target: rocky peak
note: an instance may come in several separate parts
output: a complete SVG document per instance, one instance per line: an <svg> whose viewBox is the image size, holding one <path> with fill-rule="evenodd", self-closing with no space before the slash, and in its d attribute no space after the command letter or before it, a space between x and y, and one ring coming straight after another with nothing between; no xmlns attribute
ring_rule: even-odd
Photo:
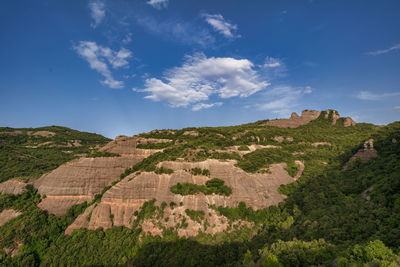
<svg viewBox="0 0 400 267"><path fill-rule="evenodd" d="M337 110L325 110L321 112L316 110L303 110L300 117L297 113L293 112L289 119L280 119L269 121L265 124L271 126L282 128L297 128L300 126L305 125L321 116L325 119L332 119L332 125L336 125L337 121L342 118L341 117ZM356 124L351 118L347 117L343 119L343 123L344 127L353 126Z"/></svg>

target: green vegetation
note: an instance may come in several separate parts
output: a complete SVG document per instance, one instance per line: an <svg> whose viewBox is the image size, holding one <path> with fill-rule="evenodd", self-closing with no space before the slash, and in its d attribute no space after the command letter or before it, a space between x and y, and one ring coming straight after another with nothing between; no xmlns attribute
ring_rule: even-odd
<svg viewBox="0 0 400 267"><path fill-rule="evenodd" d="M224 181L220 179L216 178L212 178L214 179L207 180L205 185L200 185L189 183L178 183L170 188L171 192L175 194L186 195L191 195L200 193L200 192L205 194L206 195L215 194L228 196L232 193L232 189L224 185Z"/></svg>
<svg viewBox="0 0 400 267"><path fill-rule="evenodd" d="M139 144L135 147L142 149L163 149L168 147L172 145L174 143L166 142L164 143L151 143L143 144Z"/></svg>
<svg viewBox="0 0 400 267"><path fill-rule="evenodd" d="M250 150L248 146L246 145L242 145L238 147L238 150L241 151L249 151Z"/></svg>
<svg viewBox="0 0 400 267"><path fill-rule="evenodd" d="M186 209L185 212L193 221L196 221L200 223L200 222L204 220L205 215L204 211L200 210L201 211L193 210Z"/></svg>
<svg viewBox="0 0 400 267"><path fill-rule="evenodd" d="M157 168L153 171L157 174L172 174L174 171L171 169L160 167L161 168Z"/></svg>
<svg viewBox="0 0 400 267"><path fill-rule="evenodd" d="M203 169L199 168L195 167L197 168L193 168L189 171L194 175L197 175L210 176L210 171L207 169Z"/></svg>
<svg viewBox="0 0 400 267"><path fill-rule="evenodd" d="M0 227L0 266L77 266L115 266L119 265L150 266L365 266L399 266L400 259L400 122L377 128L369 124L358 124L353 127L344 127L339 123L331 125L332 118L323 119L323 113L320 118L296 129L285 129L263 126L264 121L232 127L200 128L189 128L176 131L162 130L141 135L145 137L170 139L176 144L165 148L163 152L155 153L127 170L120 178L139 171L157 171L157 164L162 161L184 158L188 161L198 161L213 158L237 160L237 166L248 172L264 171L270 164L286 162L289 175L296 175L298 168L293 161L302 160L306 167L301 178L291 184L281 186L279 191L287 195L287 199L277 206L256 210L242 202L235 208L209 206L228 219L229 231L210 235L202 233L195 237L186 238L177 236L177 229L162 229L163 237L144 234L140 226L145 219L156 223L163 218L167 203L156 206L156 200L146 202L134 216L131 229L123 227L113 227L105 231L81 229L75 231L70 235L64 235L64 231L86 207L86 203L72 207L65 216L59 217L48 214L36 207L41 198L32 187L17 196L0 194L0 210L12 208L23 213ZM19 157L13 152L9 159L5 151L38 151L42 149L51 154L66 148L42 146L36 149L22 147L37 145L36 139L45 142L45 137L24 137L20 135L0 135L2 180L17 176L28 176L35 175L34 161L29 157ZM220 193L224 196L229 189L220 179L214 178L204 185L182 184L171 187L173 193L184 195L200 193ZM296 141L280 143L281 148L256 150L241 157L236 153L214 152L230 146L268 145L274 136L291 136ZM349 165L347 171L342 171L343 166L356 151L370 138L375 140L374 146L380 155L365 163L357 161ZM68 148L73 154L60 153L71 158L78 153L90 153L90 147L107 140L100 141L95 138L81 147ZM37 174L55 167L61 162L70 160L42 156L44 169L39 163ZM188 217L209 227L214 227L201 211L185 210ZM21 244L18 255L12 257L4 252L4 248L11 248ZM313 147L313 142L329 142L333 146ZM184 204L171 202L169 206L175 212ZM200 136L183 135L184 131L196 130ZM182 217L177 228L185 228L188 224ZM204 170L195 169L194 173L203 175ZM64 140L84 140L70 137ZM24 163L33 170L23 168ZM293 152L304 152L294 156ZM27 138L23 142L18 138ZM325 166L322 161L330 163Z"/></svg>
<svg viewBox="0 0 400 267"><path fill-rule="evenodd" d="M90 154L97 145L102 146L111 140L97 134L82 132L59 126L50 126L52 127L30 128L16 128L0 127L0 182L16 177L27 177L25 178L37 177L56 168L62 164L78 157L82 154ZM47 131L53 133L48 136L34 135L40 131Z"/></svg>
<svg viewBox="0 0 400 267"><path fill-rule="evenodd" d="M121 156L119 154L103 151L92 151L86 156L91 158L100 157L117 157Z"/></svg>

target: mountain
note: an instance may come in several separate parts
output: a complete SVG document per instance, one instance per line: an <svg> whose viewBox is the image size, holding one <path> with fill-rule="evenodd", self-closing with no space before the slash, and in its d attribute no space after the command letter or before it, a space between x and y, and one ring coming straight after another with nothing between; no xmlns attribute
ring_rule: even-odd
<svg viewBox="0 0 400 267"><path fill-rule="evenodd" d="M384 126L355 122L350 118L342 118L336 110L317 111L306 110L299 116L294 112L289 119L268 120L236 126L156 130L130 137L120 136L113 140L97 135L54 126L34 129L0 128L0 180L0 247L2 251L0 263L7 266L12 265L98 265L111 266L188 265L203 266L242 265L246 266L377 265L397 266L400 262L400 121Z"/></svg>

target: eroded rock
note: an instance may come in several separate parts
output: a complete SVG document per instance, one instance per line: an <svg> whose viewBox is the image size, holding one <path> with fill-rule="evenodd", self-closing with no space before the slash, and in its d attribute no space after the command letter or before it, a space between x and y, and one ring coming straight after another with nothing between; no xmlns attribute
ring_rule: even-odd
<svg viewBox="0 0 400 267"><path fill-rule="evenodd" d="M0 193L7 194L19 194L23 193L26 189L26 186L27 184L17 179L10 179L12 180L8 180L0 184Z"/></svg>
<svg viewBox="0 0 400 267"><path fill-rule="evenodd" d="M332 144L328 142L314 142L316 143L312 143L312 146L316 147L321 146L332 146Z"/></svg>
<svg viewBox="0 0 400 267"><path fill-rule="evenodd" d="M140 149L136 147L139 144L145 144L154 140L158 140L158 142L166 142L167 139L149 139L137 137L129 137L121 136L123 137L118 137L114 140L110 142L103 147L98 150L102 151L118 154L122 156L139 156L146 157L153 154L164 150L160 149ZM170 141L172 140L167 140Z"/></svg>
<svg viewBox="0 0 400 267"><path fill-rule="evenodd" d="M347 170L348 166L348 164L357 160L358 159L359 159L364 163L368 161L372 158L377 157L378 155L377 151L374 148L374 140L372 139L368 139L370 140L365 141L363 145L363 148L359 149L356 154L353 155L348 162L348 163L345 164L343 168L344 171Z"/></svg>
<svg viewBox="0 0 400 267"><path fill-rule="evenodd" d="M317 119L321 113L320 111L312 110L303 110L301 116L299 116L295 113L292 113L291 117L288 119L279 119L266 122L268 126L273 126L281 128L296 128L303 125L307 124L313 120Z"/></svg>
<svg viewBox="0 0 400 267"><path fill-rule="evenodd" d="M214 159L209 159L202 162L179 162L173 161L161 162L157 166L174 170L173 174L156 174L152 172L143 172L139 175L132 174L114 186L104 194L100 203L89 212L88 210L82 215L70 226L68 233L80 227L86 227L90 229L95 229L99 227L108 228L115 225L131 226L134 219L134 212L140 208L144 202L155 198L159 206L162 202L171 203L182 203L181 209L202 210L207 214L211 212L209 205L235 207L242 201L255 209L263 208L277 204L287 197L277 192L280 185L290 183L299 177L304 169L304 163L295 161L301 167L295 178L291 177L285 169L287 165L283 163L270 165L270 173L247 173L233 165L237 162L230 160L222 162ZM172 193L170 189L174 184L187 182L198 184L203 184L211 178L218 178L224 180L225 184L233 189L231 196L197 194L184 196ZM194 168L209 169L210 177L200 175L195 177L188 170ZM195 227L189 223L188 230L180 233L182 235L194 235L201 227ZM222 231L226 228L222 224L215 228ZM156 229L150 223L147 229ZM172 216L166 209L166 217ZM88 217L91 212L90 221L83 219ZM172 225L174 220L170 218Z"/></svg>
<svg viewBox="0 0 400 267"><path fill-rule="evenodd" d="M110 157L82 158L66 163L48 174L46 174L34 182L34 186L37 188L39 193L46 196L38 206L56 215L63 215L72 205L81 203L92 200L95 195L100 193L104 188L120 178L120 174L124 172L126 168L131 167L145 157L138 156L134 157Z"/></svg>
<svg viewBox="0 0 400 267"><path fill-rule="evenodd" d="M14 209L4 209L0 214L0 226L4 225L6 223L10 220L20 215L21 213L21 212L13 210Z"/></svg>

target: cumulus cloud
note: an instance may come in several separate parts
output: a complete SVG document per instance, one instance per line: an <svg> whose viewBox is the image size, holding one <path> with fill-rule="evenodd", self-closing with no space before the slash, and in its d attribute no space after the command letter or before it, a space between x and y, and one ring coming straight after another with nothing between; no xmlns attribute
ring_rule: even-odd
<svg viewBox="0 0 400 267"><path fill-rule="evenodd" d="M207 58L204 54L201 53L190 56L186 56L186 60L182 66L173 68L165 72L163 79L153 78L147 78L145 81L145 88L135 91L150 93L145 98L155 101L166 101L173 107L185 107L199 102L208 100L211 95L216 95L223 99L234 97L247 97L265 88L270 85L267 81L261 79L252 62L246 59L238 59L227 57L213 57ZM200 105L194 109L200 107L204 108L204 105Z"/></svg>
<svg viewBox="0 0 400 267"><path fill-rule="evenodd" d="M266 57L264 65L265 68L274 68L281 67L282 65L281 61L279 59L271 57Z"/></svg>
<svg viewBox="0 0 400 267"><path fill-rule="evenodd" d="M215 43L215 39L208 30L201 27L192 23L183 21L175 20L160 21L150 16L137 16L136 19L137 23L145 28L154 34L159 35L171 40L180 42L186 44L193 45L193 44L202 46L203 47L207 47L212 45Z"/></svg>
<svg viewBox="0 0 400 267"><path fill-rule="evenodd" d="M157 9L159 9L166 8L168 5L168 0L150 0L146 3Z"/></svg>
<svg viewBox="0 0 400 267"><path fill-rule="evenodd" d="M391 51L400 50L400 43L397 44L389 48L381 50L373 51L365 53L368 55L372 55L373 56L385 54L391 52Z"/></svg>
<svg viewBox="0 0 400 267"><path fill-rule="evenodd" d="M222 102L217 102L215 103L208 104L206 103L199 103L195 104L192 108L192 111L198 111L202 109L207 109L211 108L215 106L216 107L222 106Z"/></svg>
<svg viewBox="0 0 400 267"><path fill-rule="evenodd" d="M97 1L93 1L89 2L89 4L90 14L93 20L92 24L91 22L91 27L95 28L104 20L105 16L105 3L99 0L95 0Z"/></svg>
<svg viewBox="0 0 400 267"><path fill-rule="evenodd" d="M282 86L278 86L264 93L264 97L270 100L265 103L261 104L257 104L256 106L259 110L263 110L271 112L277 114L281 116L287 116L292 112L295 107L299 105L299 101L303 95L312 93L312 89L310 86L302 87Z"/></svg>
<svg viewBox="0 0 400 267"><path fill-rule="evenodd" d="M101 82L111 88L123 88L123 81L119 81L114 79L109 68L108 63L114 69L126 66L130 63L126 60L131 57L131 51L124 48L120 49L119 51L115 51L107 47L100 46L96 42L84 41L80 41L79 43L74 45L73 48L77 53L89 63L90 67L98 72L106 79Z"/></svg>
<svg viewBox="0 0 400 267"><path fill-rule="evenodd" d="M218 32L228 38L237 38L241 36L235 33L237 30L237 25L227 22L221 14L203 14L203 18L204 17L206 22L212 26L214 30Z"/></svg>
<svg viewBox="0 0 400 267"><path fill-rule="evenodd" d="M380 100L384 98L391 97L400 96L400 92L386 93L379 94L373 93L366 91L362 91L356 96L358 99L365 100L369 100L373 101Z"/></svg>

